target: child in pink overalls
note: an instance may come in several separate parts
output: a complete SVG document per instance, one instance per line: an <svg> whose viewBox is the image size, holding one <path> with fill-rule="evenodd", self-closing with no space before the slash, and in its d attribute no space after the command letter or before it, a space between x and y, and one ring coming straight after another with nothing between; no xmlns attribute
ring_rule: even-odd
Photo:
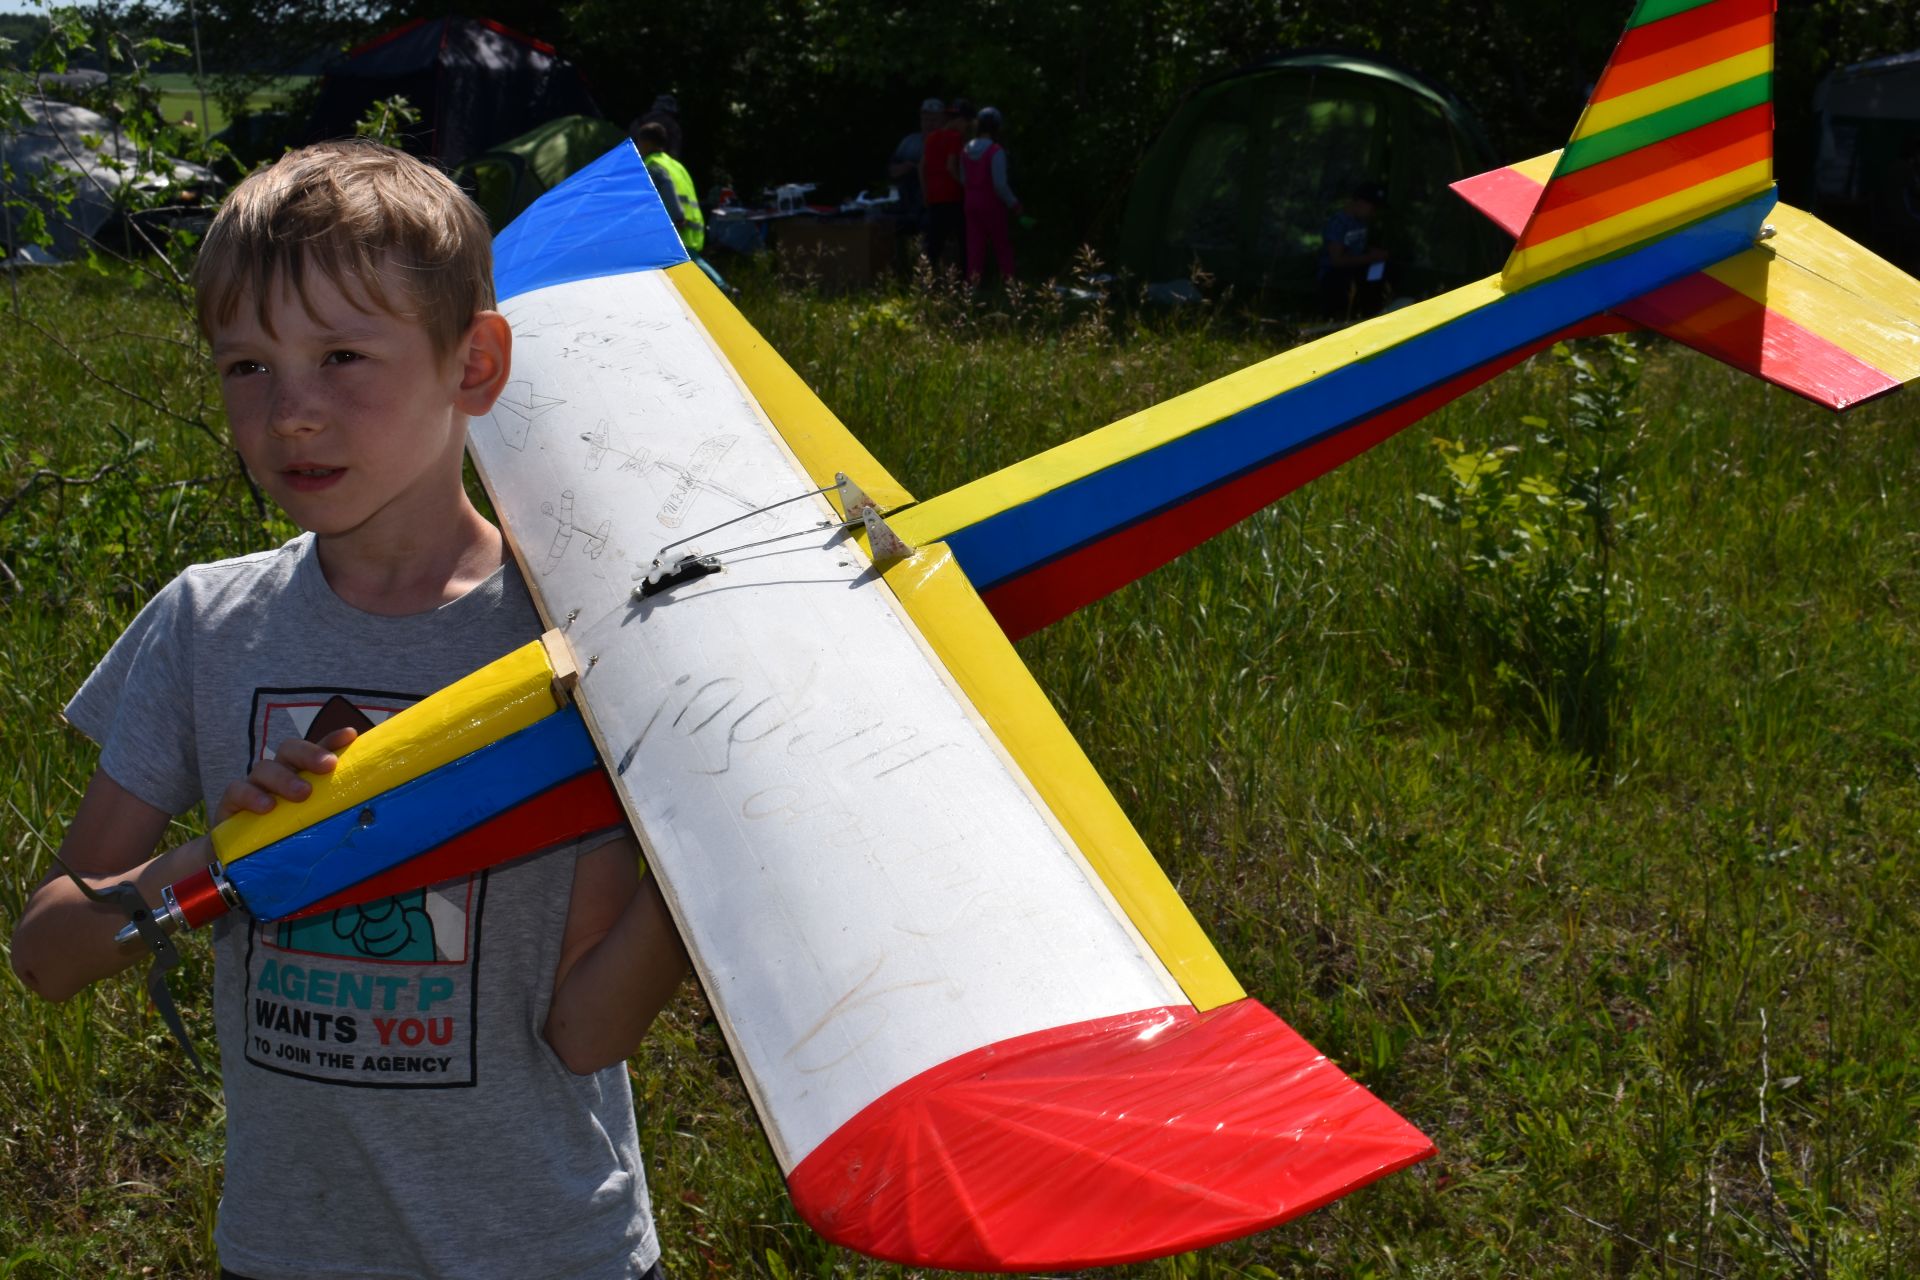
<svg viewBox="0 0 1920 1280"><path fill-rule="evenodd" d="M1009 215L1020 211L1020 203L1008 185L1006 175L1007 153L997 140L1003 121L997 108L982 107L976 121L976 136L967 143L962 153L962 169L966 234L966 262L969 279L977 283L983 275L987 251L991 246L1001 278L1013 279L1014 267L1009 231Z"/></svg>

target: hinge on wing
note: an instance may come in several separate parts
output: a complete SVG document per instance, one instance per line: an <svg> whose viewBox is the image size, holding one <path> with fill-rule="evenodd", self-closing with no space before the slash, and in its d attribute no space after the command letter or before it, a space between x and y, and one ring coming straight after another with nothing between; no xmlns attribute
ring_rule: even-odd
<svg viewBox="0 0 1920 1280"><path fill-rule="evenodd" d="M879 511L879 505L855 482L844 472L835 472L837 491L846 520L850 522L862 520L867 511Z"/></svg>
<svg viewBox="0 0 1920 1280"><path fill-rule="evenodd" d="M894 533L883 518L879 505L842 471L835 474L838 493L848 524L861 523L868 535L870 548L875 562L900 559L912 555L914 550Z"/></svg>
<svg viewBox="0 0 1920 1280"><path fill-rule="evenodd" d="M877 503L844 473L836 473L835 484L771 503L665 545L646 571L635 573L642 581L630 594L638 601L720 571L726 566L722 557L738 552L792 539L819 530L865 527L875 561L888 561L912 555L914 550L887 527ZM845 519L828 521L704 554L693 550L669 557L668 552L711 533L776 508L831 492L838 493Z"/></svg>
<svg viewBox="0 0 1920 1280"><path fill-rule="evenodd" d="M862 514L861 519L867 533L873 559L877 563L902 559L912 555L915 550L900 538L887 524L876 509L869 507Z"/></svg>

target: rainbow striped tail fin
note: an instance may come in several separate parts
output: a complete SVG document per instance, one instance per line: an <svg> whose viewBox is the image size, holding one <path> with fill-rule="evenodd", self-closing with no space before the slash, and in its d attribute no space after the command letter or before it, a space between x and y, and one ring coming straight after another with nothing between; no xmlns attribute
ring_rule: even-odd
<svg viewBox="0 0 1920 1280"><path fill-rule="evenodd" d="M1773 188L1772 85L1775 0L1638 0L1635 12L1502 271L1502 285L1509 293L1671 233Z"/></svg>

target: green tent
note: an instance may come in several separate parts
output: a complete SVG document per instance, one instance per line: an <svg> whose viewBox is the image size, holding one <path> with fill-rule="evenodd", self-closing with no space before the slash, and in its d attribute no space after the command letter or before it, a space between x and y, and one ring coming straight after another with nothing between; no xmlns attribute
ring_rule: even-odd
<svg viewBox="0 0 1920 1280"><path fill-rule="evenodd" d="M1148 151L1128 192L1117 260L1145 283L1185 279L1198 267L1239 294L1260 293L1285 303L1312 298L1322 230L1356 185L1372 181L1386 185L1390 202L1375 224L1373 242L1391 250L1391 280L1401 294L1424 297L1498 269L1510 247L1503 236L1447 188L1449 183L1498 165L1473 115L1451 94L1416 74L1364 57L1333 53L1303 53L1271 59L1200 86L1189 94Z"/></svg>
<svg viewBox="0 0 1920 1280"><path fill-rule="evenodd" d="M454 177L471 191L496 233L541 195L605 153L628 135L607 120L574 115L556 118L461 164Z"/></svg>

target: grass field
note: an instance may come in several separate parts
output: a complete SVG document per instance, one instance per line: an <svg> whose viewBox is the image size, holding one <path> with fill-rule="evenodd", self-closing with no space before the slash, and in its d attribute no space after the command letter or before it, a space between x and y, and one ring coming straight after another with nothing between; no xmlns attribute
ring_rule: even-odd
<svg viewBox="0 0 1920 1280"><path fill-rule="evenodd" d="M1582 754L1466 628L1462 601L1486 600L1461 538L1419 495L1445 495L1458 444L1515 445L1511 473L1551 470L1549 437L1569 416L1572 365L1541 357L1146 580L1021 645L1023 653L1246 987L1436 1140L1440 1157L1271 1233L1121 1273L1149 1277L1886 1276L1920 1274L1920 1047L1915 855L1920 807L1920 410L1898 395L1839 420L1680 350L1648 346L1631 403L1645 432L1625 479L1638 532L1610 551L1619 632L1607 751ZM146 596L185 562L267 546L287 529L258 510L212 435L212 393L164 298L118 280L63 272L20 281L25 314L75 340L98 373L165 403L169 419L89 379L0 295L0 503L0 556L19 585L0 589L0 688L5 690L0 935L10 926L92 763L55 713ZM131 975L56 1008L30 998L7 972L0 985L0 1277L205 1275L221 1151L219 1090L187 1071ZM898 477L926 495L1269 354L1270 343L1204 319L1156 331L1002 313L928 298L822 300L749 281L743 308ZM667 1266L678 1276L896 1276L904 1272L828 1248L796 1221L705 1005L689 987L631 1065ZM205 950L196 946L178 991L203 1044L211 1042ZM22 486L39 469L96 483Z"/></svg>
<svg viewBox="0 0 1920 1280"><path fill-rule="evenodd" d="M170 122L180 122L190 113L205 125L208 136L225 128L230 118L215 97L209 84L204 106L193 76L188 73L159 73L149 77L161 93L161 117ZM249 111L270 111L309 78L304 76L288 76L250 95L247 101Z"/></svg>

